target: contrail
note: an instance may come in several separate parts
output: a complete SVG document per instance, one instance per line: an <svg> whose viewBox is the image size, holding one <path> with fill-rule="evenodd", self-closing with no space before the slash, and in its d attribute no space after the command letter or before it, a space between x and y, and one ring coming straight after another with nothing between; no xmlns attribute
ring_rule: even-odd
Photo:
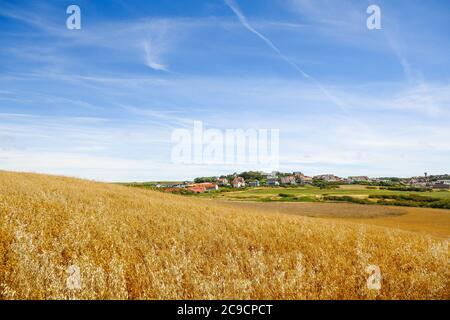
<svg viewBox="0 0 450 320"><path fill-rule="evenodd" d="M246 18L240 10L234 0L224 0L225 4L232 10L237 17L241 24L248 30L256 35L261 39L274 51L285 61L289 64L298 72L305 78L308 79L314 83L324 95L325 95L336 105L343 110L343 104L330 94L321 84L321 83L305 72L291 59L284 55L281 51L272 41L262 34L253 28L248 22Z"/></svg>
<svg viewBox="0 0 450 320"><path fill-rule="evenodd" d="M301 69L297 64L287 57L274 45L272 41L253 28L248 22L246 18L239 9L234 1L235 0L225 0L225 2L235 14L238 18L242 25L251 32L255 34L267 44L271 48L284 60L292 66L306 78L310 78L310 76Z"/></svg>

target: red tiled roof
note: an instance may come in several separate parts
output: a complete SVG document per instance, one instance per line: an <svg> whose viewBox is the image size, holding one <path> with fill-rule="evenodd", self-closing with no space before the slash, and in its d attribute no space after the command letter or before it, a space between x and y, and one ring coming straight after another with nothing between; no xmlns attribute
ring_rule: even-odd
<svg viewBox="0 0 450 320"><path fill-rule="evenodd" d="M193 192L200 193L202 193L206 191L206 188L203 186L191 186L193 187L188 187L187 189Z"/></svg>
<svg viewBox="0 0 450 320"><path fill-rule="evenodd" d="M202 183L198 185L201 186L202 186L206 188L215 188L216 186L216 184L212 183Z"/></svg>

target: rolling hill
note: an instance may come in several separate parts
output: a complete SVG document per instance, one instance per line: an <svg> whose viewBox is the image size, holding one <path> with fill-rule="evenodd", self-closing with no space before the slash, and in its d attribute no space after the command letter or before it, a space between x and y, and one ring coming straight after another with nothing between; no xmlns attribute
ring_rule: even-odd
<svg viewBox="0 0 450 320"><path fill-rule="evenodd" d="M409 232L380 227L325 220L293 215L274 215L251 208L247 210L229 207L210 201L121 186L63 177L0 171L0 299L211 299L215 298L260 299L449 299L448 241ZM381 290L370 289L367 284L370 274L366 272L372 264L381 270Z"/></svg>

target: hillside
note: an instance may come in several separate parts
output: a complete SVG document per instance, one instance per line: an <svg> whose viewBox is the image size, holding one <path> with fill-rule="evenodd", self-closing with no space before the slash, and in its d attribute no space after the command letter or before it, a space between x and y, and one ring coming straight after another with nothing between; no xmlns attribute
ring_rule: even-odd
<svg viewBox="0 0 450 320"><path fill-rule="evenodd" d="M421 235L379 227L329 221L293 215L273 215L253 209L245 210L224 206L213 202L121 186L53 176L4 172L0 172L0 298L53 299L77 298L82 299L182 299L242 298L265 299L374 299L449 298L448 242ZM368 290L366 268L370 265L378 265L382 272L381 290ZM81 287L67 287L67 281L74 269L80 269Z"/></svg>

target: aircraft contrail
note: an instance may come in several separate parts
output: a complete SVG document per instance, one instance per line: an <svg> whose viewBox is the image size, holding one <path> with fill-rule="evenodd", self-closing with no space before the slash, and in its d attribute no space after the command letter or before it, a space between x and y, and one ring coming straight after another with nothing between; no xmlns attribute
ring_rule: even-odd
<svg viewBox="0 0 450 320"><path fill-rule="evenodd" d="M241 24L248 30L256 35L261 39L274 51L285 61L289 64L298 72L305 78L308 79L314 83L324 95L340 108L345 111L341 102L327 91L320 82L315 79L304 71L291 59L284 55L278 47L268 38L253 28L248 22L246 18L240 10L234 0L224 0L225 4L232 10L237 17Z"/></svg>

